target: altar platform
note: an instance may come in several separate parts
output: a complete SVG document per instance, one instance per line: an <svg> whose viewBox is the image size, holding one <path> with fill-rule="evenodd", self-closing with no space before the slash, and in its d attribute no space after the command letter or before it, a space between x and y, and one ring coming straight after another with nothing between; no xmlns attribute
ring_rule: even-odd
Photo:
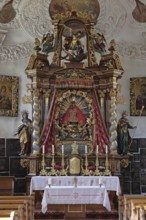
<svg viewBox="0 0 146 220"><path fill-rule="evenodd" d="M34 191L38 193L40 191L41 199L42 206L39 207L42 209L42 213L50 212L55 210L56 213L61 210L64 214L66 218L76 216L80 218L85 218L85 216L89 214L92 209L93 214L99 211L111 212L114 206L113 201L116 195L117 201L121 191L119 177L113 176L32 176L30 184L30 195ZM51 179L51 187L48 186L48 180L50 184ZM83 197L84 194L84 199Z"/></svg>

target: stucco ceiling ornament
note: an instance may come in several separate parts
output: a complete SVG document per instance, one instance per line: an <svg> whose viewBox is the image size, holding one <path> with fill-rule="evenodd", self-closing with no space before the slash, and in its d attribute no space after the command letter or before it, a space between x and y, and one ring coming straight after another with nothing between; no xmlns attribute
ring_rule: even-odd
<svg viewBox="0 0 146 220"><path fill-rule="evenodd" d="M129 26L132 28L140 29L138 30L141 31L139 30L143 31L144 29L145 27L146 29L146 22L138 22L140 21L137 21L141 19L137 17L142 16L141 10L143 9L138 6L140 5L136 5L136 0L130 0L128 1L127 2L129 6L129 12L130 10L129 17ZM140 10L139 16L137 13L137 16L133 16L132 13L134 13L135 10L138 10L136 9ZM143 4L145 8L146 4L146 0L142 0L138 1L138 2Z"/></svg>
<svg viewBox="0 0 146 220"><path fill-rule="evenodd" d="M25 43L14 45L9 45L1 47L0 48L0 63L1 61L5 61L9 60L10 61L23 59L28 57L31 53L33 49L33 44L29 42L25 42Z"/></svg>
<svg viewBox="0 0 146 220"><path fill-rule="evenodd" d="M0 47L3 43L3 41L4 41L7 34L7 31L5 30L0 29Z"/></svg>
<svg viewBox="0 0 146 220"><path fill-rule="evenodd" d="M116 49L117 53L121 56L125 56L124 57L126 56L133 59L133 58L136 59L141 59L145 60L146 58L146 46L144 46L140 44L126 43L128 42L122 41L120 42L118 42L120 43L116 45Z"/></svg>
<svg viewBox="0 0 146 220"><path fill-rule="evenodd" d="M14 0L11 2L8 0L1 0L0 3L0 21L1 19L0 25L0 29L12 29L19 28L20 26L19 21L17 19L18 10L19 4L21 0Z"/></svg>
<svg viewBox="0 0 146 220"><path fill-rule="evenodd" d="M24 1L23 1L19 8L19 20L22 27L31 37L40 38L44 35L43 34L47 33L48 31L53 32L54 28L54 27L51 22L51 18L50 18L48 10L51 0L40 0L34 1L26 0Z"/></svg>
<svg viewBox="0 0 146 220"><path fill-rule="evenodd" d="M127 16L127 12L126 9L120 1L114 0L110 0L102 1L100 0L99 2L101 10L99 10L103 13L102 10L104 7L105 15L104 17L103 14L98 14L100 15L99 16L97 23L95 27L96 32L100 32L99 31L104 34L105 38L108 40L116 36L120 35L121 32L125 24ZM100 17L100 16L102 16L102 20Z"/></svg>

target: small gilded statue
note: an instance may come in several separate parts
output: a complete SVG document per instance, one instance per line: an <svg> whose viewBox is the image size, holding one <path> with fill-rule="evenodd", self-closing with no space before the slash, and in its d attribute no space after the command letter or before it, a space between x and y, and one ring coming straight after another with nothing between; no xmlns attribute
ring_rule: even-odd
<svg viewBox="0 0 146 220"><path fill-rule="evenodd" d="M72 154L78 154L78 146L76 142L75 140L71 146L72 146Z"/></svg>
<svg viewBox="0 0 146 220"><path fill-rule="evenodd" d="M21 150L19 154L20 155L29 155L31 151L31 141L32 127L32 123L31 119L28 118L28 113L25 109L23 112L22 110L22 124L18 127L17 132L15 135L18 134L21 148Z"/></svg>

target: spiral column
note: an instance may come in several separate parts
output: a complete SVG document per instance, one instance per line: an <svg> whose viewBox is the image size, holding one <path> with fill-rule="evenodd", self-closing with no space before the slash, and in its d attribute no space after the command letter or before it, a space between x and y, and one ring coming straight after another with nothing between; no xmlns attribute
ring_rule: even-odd
<svg viewBox="0 0 146 220"><path fill-rule="evenodd" d="M117 149L117 114L116 99L116 90L111 90L109 96L110 94L110 115L109 119L110 125L109 130L110 138L111 150L113 150Z"/></svg>
<svg viewBox="0 0 146 220"><path fill-rule="evenodd" d="M33 91L33 125L32 123L33 128L32 139L33 137L32 150L32 154L36 154L35 155L39 154L39 150L40 146L39 147L40 135L40 125L39 127L40 121L40 108L39 95L40 97L39 90L37 89Z"/></svg>

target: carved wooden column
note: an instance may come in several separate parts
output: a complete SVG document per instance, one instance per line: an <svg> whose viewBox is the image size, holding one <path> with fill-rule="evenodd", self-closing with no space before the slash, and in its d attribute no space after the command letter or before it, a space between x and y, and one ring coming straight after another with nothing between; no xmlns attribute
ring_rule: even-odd
<svg viewBox="0 0 146 220"><path fill-rule="evenodd" d="M34 155L38 155L40 150L39 142L40 140L40 106L39 95L40 97L39 89L35 89L33 92L33 124L32 122L33 129L32 138L33 136L32 150L32 154Z"/></svg>
<svg viewBox="0 0 146 220"><path fill-rule="evenodd" d="M117 112L116 99L117 93L116 89L112 89L109 94L110 98L110 116L109 118L110 126L109 130L110 136L111 150L113 150L117 149Z"/></svg>

